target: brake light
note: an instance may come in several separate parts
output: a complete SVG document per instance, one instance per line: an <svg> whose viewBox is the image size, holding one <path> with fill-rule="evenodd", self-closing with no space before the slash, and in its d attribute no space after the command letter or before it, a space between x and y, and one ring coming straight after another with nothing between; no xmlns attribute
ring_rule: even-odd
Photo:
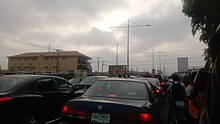
<svg viewBox="0 0 220 124"><path fill-rule="evenodd" d="M161 91L158 89L156 89L156 93L160 93Z"/></svg>
<svg viewBox="0 0 220 124"><path fill-rule="evenodd" d="M4 98L0 98L0 102L6 102L12 100L14 98L8 97L2 97Z"/></svg>
<svg viewBox="0 0 220 124"><path fill-rule="evenodd" d="M85 111L77 110L73 108L68 108L67 104L66 106L65 104L62 108L62 113L67 114L73 115L78 118L82 118L87 119L89 118L89 113Z"/></svg>
<svg viewBox="0 0 220 124"><path fill-rule="evenodd" d="M161 82L161 85L165 85L165 82Z"/></svg>
<svg viewBox="0 0 220 124"><path fill-rule="evenodd" d="M109 97L116 97L116 94L112 93L108 94Z"/></svg>
<svg viewBox="0 0 220 124"><path fill-rule="evenodd" d="M148 122L152 121L151 115L147 113L141 113L139 116L139 121L142 122Z"/></svg>
<svg viewBox="0 0 220 124"><path fill-rule="evenodd" d="M64 105L62 108L61 112L64 113L68 113L68 109L67 105Z"/></svg>

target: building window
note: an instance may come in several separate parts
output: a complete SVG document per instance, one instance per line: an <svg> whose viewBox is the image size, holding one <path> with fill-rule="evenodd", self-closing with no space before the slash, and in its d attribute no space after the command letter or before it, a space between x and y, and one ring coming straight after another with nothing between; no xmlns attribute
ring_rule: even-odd
<svg viewBox="0 0 220 124"><path fill-rule="evenodd" d="M34 69L36 69L36 67L31 67Z"/></svg>
<svg viewBox="0 0 220 124"><path fill-rule="evenodd" d="M37 60L37 58L33 58L33 60Z"/></svg>
<svg viewBox="0 0 220 124"><path fill-rule="evenodd" d="M50 67L46 66L43 68L47 69Z"/></svg>
<svg viewBox="0 0 220 124"><path fill-rule="evenodd" d="M49 58L45 58L45 60L49 60Z"/></svg>
<svg viewBox="0 0 220 124"><path fill-rule="evenodd" d="M21 67L17 67L17 69L21 69Z"/></svg>
<svg viewBox="0 0 220 124"><path fill-rule="evenodd" d="M21 58L16 59L19 61L21 61Z"/></svg>
<svg viewBox="0 0 220 124"><path fill-rule="evenodd" d="M62 60L66 60L66 57L63 57Z"/></svg>
<svg viewBox="0 0 220 124"><path fill-rule="evenodd" d="M27 59L29 58L25 58L25 61L29 60Z"/></svg>

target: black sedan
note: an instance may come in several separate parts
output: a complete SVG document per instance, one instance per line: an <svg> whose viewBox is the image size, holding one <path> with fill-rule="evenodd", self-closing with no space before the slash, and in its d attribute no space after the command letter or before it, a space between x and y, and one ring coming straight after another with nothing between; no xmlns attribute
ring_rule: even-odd
<svg viewBox="0 0 220 124"><path fill-rule="evenodd" d="M109 78L111 79L99 80L94 84L81 96L76 98L69 101L63 106L62 111L62 118L60 124L76 124L74 123L87 124L91 123L112 124L149 124L158 123L160 119L160 114L156 108L160 108L157 103L156 96L152 88L148 85L146 81L141 80L127 79L113 79Z"/></svg>
<svg viewBox="0 0 220 124"><path fill-rule="evenodd" d="M8 124L6 123L15 124L39 124L56 119L60 118L60 111L63 105L69 100L77 96L74 95L75 87L64 79L59 77L54 76L38 75L9 75L0 77L0 124Z"/></svg>

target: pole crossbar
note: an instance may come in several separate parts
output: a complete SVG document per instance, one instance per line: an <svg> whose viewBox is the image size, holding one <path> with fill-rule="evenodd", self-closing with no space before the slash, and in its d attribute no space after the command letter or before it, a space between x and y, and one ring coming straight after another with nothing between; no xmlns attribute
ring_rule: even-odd
<svg viewBox="0 0 220 124"><path fill-rule="evenodd" d="M130 55L129 50L129 28L132 27L137 27L148 26L152 26L150 25L140 25L132 21L131 22L128 18L127 23L127 24L128 25L124 26L121 25L126 24L124 23L119 26L113 27L109 27L112 28L127 28L127 63L126 76L129 77L130 76L129 67L129 53ZM134 24L136 25L129 25L130 22Z"/></svg>

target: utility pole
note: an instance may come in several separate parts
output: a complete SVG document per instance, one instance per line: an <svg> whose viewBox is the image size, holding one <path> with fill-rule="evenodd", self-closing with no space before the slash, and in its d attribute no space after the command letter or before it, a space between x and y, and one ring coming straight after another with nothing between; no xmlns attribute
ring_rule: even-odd
<svg viewBox="0 0 220 124"><path fill-rule="evenodd" d="M135 27L148 26L152 26L150 25L140 25L136 23L131 21L128 19L127 22L127 26L123 26L111 27L112 28L127 28L127 66L126 73L127 77L130 76L129 69L129 53L130 55L129 48L130 48L129 45L129 28L131 27ZM136 25L130 25L130 22L134 24Z"/></svg>
<svg viewBox="0 0 220 124"><path fill-rule="evenodd" d="M161 57L164 56L168 56L166 55L160 55L164 53L165 52L158 52L159 54L159 70L162 71L161 62Z"/></svg>
<svg viewBox="0 0 220 124"><path fill-rule="evenodd" d="M52 49L55 50L57 53L57 68L56 72L58 75L59 71L59 52L62 52L64 50L60 49Z"/></svg>
<svg viewBox="0 0 220 124"><path fill-rule="evenodd" d="M116 65L118 65L118 42L116 45Z"/></svg>
<svg viewBox="0 0 220 124"><path fill-rule="evenodd" d="M104 62L102 59L102 73L103 75L103 70Z"/></svg>
<svg viewBox="0 0 220 124"><path fill-rule="evenodd" d="M100 61L98 60L102 57L97 57L97 71L99 74L99 65Z"/></svg>
<svg viewBox="0 0 220 124"><path fill-rule="evenodd" d="M153 65L152 70L155 70L154 65L154 50L153 48L152 55L152 61Z"/></svg>

